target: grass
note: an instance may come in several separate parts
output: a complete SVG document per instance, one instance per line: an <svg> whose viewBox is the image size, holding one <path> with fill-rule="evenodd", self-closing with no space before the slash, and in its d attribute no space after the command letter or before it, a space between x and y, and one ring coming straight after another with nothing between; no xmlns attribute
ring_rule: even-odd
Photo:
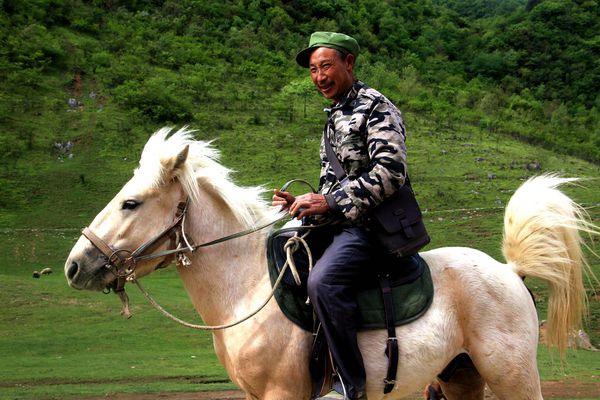
<svg viewBox="0 0 600 400"><path fill-rule="evenodd" d="M0 302L6 306L0 317L0 399L49 399L128 392L149 393L153 392L228 389L232 386L213 352L210 334L186 329L166 320L134 290L130 294L134 318L125 321L119 314L120 303L116 296L74 291L66 286L61 266L80 231L128 179L138 160L125 154L139 154L139 147L121 149L111 154L97 154L93 143L84 140L73 159L57 160L54 154L33 150L16 167L20 188L18 192L28 200L24 208L3 210L0 222ZM437 124L410 113L405 116L410 135L408 139L410 172L432 239L431 248L443 246L471 246L486 252L496 259L502 259L500 249L503 206L525 178L540 172L559 172L565 175L596 178L600 176L599 166L571 157L560 155L507 138L498 137L467 125L442 128ZM310 115L290 125L265 118L260 124L247 124L248 118L239 115L230 126L209 132L197 132L200 139L216 139L215 145L223 152L222 163L236 171L235 180L244 184L276 187L293 177L307 178L316 183L319 165L317 156L322 117L315 105ZM538 359L543 379L598 382L600 353L569 351L567 366L562 370L556 353L540 347ZM145 287L178 316L189 320L198 319L174 269L165 269L144 280ZM599 196L596 180L565 188L571 196L588 207L595 222L600 221ZM592 298L588 333L596 344L600 343L600 302ZM548 289L538 282L528 280L528 286L544 300ZM32 271L50 267L54 272L39 279L32 278ZM525 165L534 161L541 165L541 171L529 171ZM600 277L600 260L592 259L592 269ZM546 314L543 300L538 305L541 319Z"/></svg>
<svg viewBox="0 0 600 400"><path fill-rule="evenodd" d="M213 353L211 335L205 332L191 331L173 324L162 317L135 291L130 294L134 318L127 320L120 316L120 302L116 296L87 292L76 292L66 286L62 268L63 260L77 235L77 231L45 231L31 232L26 230L0 234L2 253L0 263L1 298L6 307L0 318L0 351L2 358L0 365L0 399L20 399L61 398L72 395L149 391L211 390L215 387L230 388L226 374ZM170 309L185 318L193 320L198 318L174 269L168 269L157 273L146 285ZM47 267L52 268L53 273L34 280L32 272Z"/></svg>
<svg viewBox="0 0 600 400"><path fill-rule="evenodd" d="M566 358L566 363L561 365L559 357L554 349L549 349L543 345L538 348L538 366L540 370L540 376L542 380L552 380L554 381L567 380L589 382L598 382L600 375L600 364L597 362L600 357L597 352L578 350L568 350Z"/></svg>
<svg viewBox="0 0 600 400"><path fill-rule="evenodd" d="M148 377L148 381L144 382L128 379L129 383L122 383L106 381L102 383L93 382L71 383L62 382L53 384L33 383L32 385L22 384L1 392L0 398L15 400L36 400L40 399L51 400L56 400L68 398L75 399L85 397L103 396L109 399L112 395L128 393L156 393L218 391L236 389L233 384L224 382L210 383L181 378L170 380L159 377Z"/></svg>

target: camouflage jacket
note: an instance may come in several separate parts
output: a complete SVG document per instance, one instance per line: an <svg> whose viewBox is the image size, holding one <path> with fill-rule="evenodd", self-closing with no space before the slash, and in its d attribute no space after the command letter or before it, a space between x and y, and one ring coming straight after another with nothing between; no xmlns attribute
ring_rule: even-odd
<svg viewBox="0 0 600 400"><path fill-rule="evenodd" d="M321 143L320 155L321 159L321 172L319 186L319 193L324 194L329 205L335 214L343 216L346 220L356 224L362 225L365 213L391 195L404 184L407 172L405 138L406 132L400 111L383 95L360 81L356 81L344 98L329 110L329 117L324 130L324 138L328 137L334 151L341 163L348 178L348 182L342 186L338 184L338 180L327 158L323 139Z"/></svg>

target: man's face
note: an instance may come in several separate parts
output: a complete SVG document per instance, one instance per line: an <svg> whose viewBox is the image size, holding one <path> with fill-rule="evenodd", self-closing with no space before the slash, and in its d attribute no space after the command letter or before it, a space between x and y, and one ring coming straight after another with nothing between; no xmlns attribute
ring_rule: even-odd
<svg viewBox="0 0 600 400"><path fill-rule="evenodd" d="M309 68L312 81L325 98L338 102L344 95L352 85L354 80L352 71L354 62L354 57L351 53L342 59L341 53L334 49L321 47L311 53L309 64Z"/></svg>

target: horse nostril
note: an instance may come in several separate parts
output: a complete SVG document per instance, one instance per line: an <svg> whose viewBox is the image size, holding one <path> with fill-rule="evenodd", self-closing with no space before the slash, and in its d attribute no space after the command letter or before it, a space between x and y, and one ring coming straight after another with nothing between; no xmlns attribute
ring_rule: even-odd
<svg viewBox="0 0 600 400"><path fill-rule="evenodd" d="M70 280L72 280L78 272L79 268L78 264L74 261L72 261L67 271L67 278Z"/></svg>

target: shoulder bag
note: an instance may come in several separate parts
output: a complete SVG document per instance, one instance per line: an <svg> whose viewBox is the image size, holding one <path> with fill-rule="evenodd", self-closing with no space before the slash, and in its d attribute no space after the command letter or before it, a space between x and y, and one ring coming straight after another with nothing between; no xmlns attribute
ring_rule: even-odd
<svg viewBox="0 0 600 400"><path fill-rule="evenodd" d="M399 257L403 257L415 254L431 241L425 227L420 209L411 186L407 175L404 185L397 190L394 194L375 207L368 215L366 228L373 232L384 249ZM324 142L326 154L339 182L343 187L347 182L347 176L339 160L332 149L329 138L325 133Z"/></svg>

